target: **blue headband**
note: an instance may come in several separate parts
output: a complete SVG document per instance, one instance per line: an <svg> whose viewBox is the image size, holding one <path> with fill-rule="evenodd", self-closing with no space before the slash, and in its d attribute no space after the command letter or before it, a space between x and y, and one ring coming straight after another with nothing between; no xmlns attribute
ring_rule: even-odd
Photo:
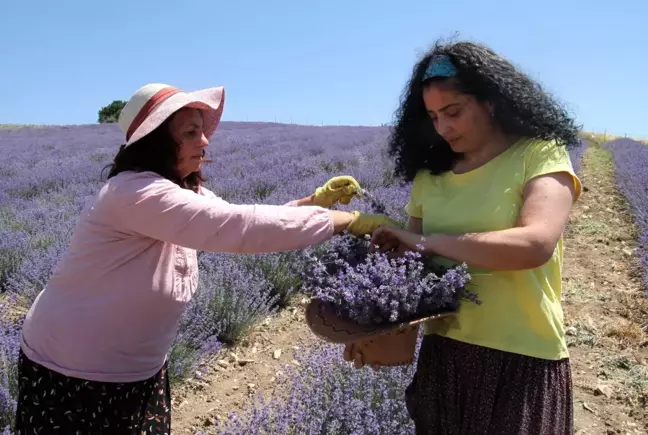
<svg viewBox="0 0 648 435"><path fill-rule="evenodd" d="M454 77L457 75L457 71L455 67L452 63L450 59L447 55L434 55L430 60L430 62L423 76L422 81L435 77Z"/></svg>

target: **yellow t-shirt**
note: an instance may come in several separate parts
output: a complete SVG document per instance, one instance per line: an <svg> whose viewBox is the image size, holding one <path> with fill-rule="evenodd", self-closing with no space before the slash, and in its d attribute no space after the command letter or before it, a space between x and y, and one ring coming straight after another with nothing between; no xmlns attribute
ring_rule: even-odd
<svg viewBox="0 0 648 435"><path fill-rule="evenodd" d="M478 305L468 301L462 303L456 317L430 321L425 326L425 334L437 334L468 343L539 358L555 360L569 356L565 340L561 294L563 251L563 241L561 236L551 259L546 264L534 269L518 271L503 271L469 267L472 278L469 289L477 294L482 303ZM535 176L564 171L573 175L577 200L580 196L582 187L580 181L574 172L568 151L562 146L557 146L552 142L536 140L521 140L481 167L463 174L456 174L451 171L435 177L425 170L418 172L413 182L410 199L406 208L409 215L422 219L423 233L456 233L496 231L514 227L523 203L523 191L525 183ZM448 267L457 263L439 256L434 259Z"/></svg>

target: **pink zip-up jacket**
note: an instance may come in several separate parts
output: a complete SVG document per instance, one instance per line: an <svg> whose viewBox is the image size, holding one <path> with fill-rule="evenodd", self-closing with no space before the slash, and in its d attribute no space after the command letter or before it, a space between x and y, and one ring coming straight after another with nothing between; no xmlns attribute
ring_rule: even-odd
<svg viewBox="0 0 648 435"><path fill-rule="evenodd" d="M201 188L200 194L184 189L152 172L124 172L112 178L103 186L94 202L83 210L68 250L60 260L50 280L30 308L23 327L21 347L30 360L67 376L102 382L129 382L149 379L161 369L176 333L181 313L198 287L197 250L236 253L258 253L296 250L325 241L333 235L333 219L328 209L314 206L295 207L294 201L285 206L263 205L233 205L219 198L207 189Z"/></svg>

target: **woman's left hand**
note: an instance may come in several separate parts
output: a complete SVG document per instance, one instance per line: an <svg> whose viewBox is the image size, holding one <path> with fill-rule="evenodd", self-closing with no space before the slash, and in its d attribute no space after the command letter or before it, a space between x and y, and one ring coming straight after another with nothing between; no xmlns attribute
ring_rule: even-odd
<svg viewBox="0 0 648 435"><path fill-rule="evenodd" d="M349 204L353 197L361 191L361 185L351 176L338 176L330 179L322 186L317 188L313 196L313 205L315 205L327 208L338 202L345 205Z"/></svg>
<svg viewBox="0 0 648 435"><path fill-rule="evenodd" d="M424 245L425 239L423 235L402 229L393 227L381 226L372 232L371 247L371 251L388 252L395 252L401 256L407 251L412 251L425 253L425 249Z"/></svg>

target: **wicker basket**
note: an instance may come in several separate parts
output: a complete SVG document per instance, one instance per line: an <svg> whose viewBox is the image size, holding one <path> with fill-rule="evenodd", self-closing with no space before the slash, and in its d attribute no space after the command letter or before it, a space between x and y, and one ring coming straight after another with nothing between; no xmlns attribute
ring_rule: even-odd
<svg viewBox="0 0 648 435"><path fill-rule="evenodd" d="M338 317L330 305L317 300L312 300L306 310L306 322L313 333L328 342L352 345L356 351L362 352L364 364L384 366L410 365L413 361L419 327L425 321L453 316L456 312L445 312L402 323L383 326L363 325Z"/></svg>

